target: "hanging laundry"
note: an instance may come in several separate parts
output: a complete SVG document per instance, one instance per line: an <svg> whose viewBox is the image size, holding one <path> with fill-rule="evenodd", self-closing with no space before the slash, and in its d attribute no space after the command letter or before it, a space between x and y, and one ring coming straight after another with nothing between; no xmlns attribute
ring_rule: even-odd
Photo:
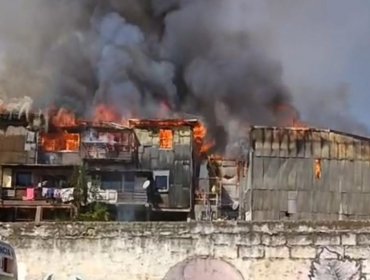
<svg viewBox="0 0 370 280"><path fill-rule="evenodd" d="M74 192L74 188L65 188L60 190L60 195L63 203L64 202L69 202L73 200L74 198L73 194Z"/></svg>
<svg viewBox="0 0 370 280"><path fill-rule="evenodd" d="M48 192L48 188L43 187L42 190L42 197L46 197Z"/></svg>
<svg viewBox="0 0 370 280"><path fill-rule="evenodd" d="M25 200L29 201L33 201L35 197L34 188L27 188L26 191L26 196L23 196L22 199Z"/></svg>
<svg viewBox="0 0 370 280"><path fill-rule="evenodd" d="M54 194L54 189L52 188L42 188L42 193L43 197L47 198L48 199L52 199Z"/></svg>
<svg viewBox="0 0 370 280"><path fill-rule="evenodd" d="M54 189L53 196L55 199L60 199L61 197L61 189Z"/></svg>

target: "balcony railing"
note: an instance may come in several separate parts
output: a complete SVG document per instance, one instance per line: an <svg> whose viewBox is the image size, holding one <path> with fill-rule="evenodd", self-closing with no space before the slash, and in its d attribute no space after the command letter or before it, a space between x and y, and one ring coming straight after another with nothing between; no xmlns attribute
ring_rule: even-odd
<svg viewBox="0 0 370 280"><path fill-rule="evenodd" d="M113 144L98 142L84 142L81 146L81 155L83 159L92 159L90 160L98 159L102 160L102 159L130 161L134 159L135 148L131 146L123 144Z"/></svg>

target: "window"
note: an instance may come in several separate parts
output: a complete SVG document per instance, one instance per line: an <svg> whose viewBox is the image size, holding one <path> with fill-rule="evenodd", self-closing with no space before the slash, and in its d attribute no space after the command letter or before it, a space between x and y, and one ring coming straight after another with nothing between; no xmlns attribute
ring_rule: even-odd
<svg viewBox="0 0 370 280"><path fill-rule="evenodd" d="M160 192L167 192L169 189L169 171L154 171L154 178L156 189Z"/></svg>
<svg viewBox="0 0 370 280"><path fill-rule="evenodd" d="M168 129L161 129L160 132L160 147L161 149L172 150L173 148L173 131Z"/></svg>
<svg viewBox="0 0 370 280"><path fill-rule="evenodd" d="M124 178L124 191L127 192L134 192L135 188L135 174L132 172L128 172L130 173L125 173Z"/></svg>
<svg viewBox="0 0 370 280"><path fill-rule="evenodd" d="M25 187L31 186L32 184L32 176L31 172L16 172L16 186Z"/></svg>
<svg viewBox="0 0 370 280"><path fill-rule="evenodd" d="M104 189L113 189L119 191L121 190L122 186L122 177L121 173L103 173L101 176L101 188Z"/></svg>

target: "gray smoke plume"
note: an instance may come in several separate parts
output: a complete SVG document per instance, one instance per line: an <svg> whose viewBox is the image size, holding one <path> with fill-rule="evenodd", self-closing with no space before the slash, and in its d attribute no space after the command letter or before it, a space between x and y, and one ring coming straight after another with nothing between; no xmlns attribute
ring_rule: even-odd
<svg viewBox="0 0 370 280"><path fill-rule="evenodd" d="M309 124L366 134L366 128L354 121L349 112L348 95L351 89L339 87L338 70L329 75L329 71L344 67L343 57L347 57L354 44L338 39L341 29L328 19L331 9L323 11L322 1L304 1L282 0L281 5L272 0L167 0L112 0L108 1L90 0L14 0L0 2L0 48L3 54L0 88L1 94L11 97L32 96L35 107L44 108L53 105L71 110L82 117L92 117L96 105L103 103L110 106L124 117L154 117L196 116L205 121L212 137L216 140L216 152L231 152L247 137L248 127L252 124L265 125L279 125L285 113L280 108L298 108L302 116ZM362 38L353 34L363 34L362 23L348 25L343 31L351 35L352 42L358 42ZM343 0L335 1L325 0L334 10L338 7L343 11L347 5ZM346 47L346 51L337 51L334 46L339 44ZM334 68L331 62L343 61ZM366 18L363 12L357 18ZM316 62L320 67L313 69Z"/></svg>

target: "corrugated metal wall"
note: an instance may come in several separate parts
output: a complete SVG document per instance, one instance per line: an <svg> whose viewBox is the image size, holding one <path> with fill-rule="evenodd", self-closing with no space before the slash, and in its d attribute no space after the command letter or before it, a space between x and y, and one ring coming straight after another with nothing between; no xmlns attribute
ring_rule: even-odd
<svg viewBox="0 0 370 280"><path fill-rule="evenodd" d="M145 169L162 170L170 170L170 176L169 180L170 184L169 192L161 194L164 206L171 208L186 208L190 207L190 196L192 181L192 170L193 166L192 159L192 131L191 127L173 127L173 149L168 150L159 148L159 129L155 128L141 129L134 129L140 143L139 154L139 160L141 167Z"/></svg>
<svg viewBox="0 0 370 280"><path fill-rule="evenodd" d="M370 141L364 138L328 131L323 131L308 129L291 129L253 128L251 135L251 141L253 149L253 156L251 160L251 178L249 187L252 191L252 202L246 208L252 210L252 220L280 219L347 219L370 218ZM319 177L317 173L318 167L320 171Z"/></svg>

